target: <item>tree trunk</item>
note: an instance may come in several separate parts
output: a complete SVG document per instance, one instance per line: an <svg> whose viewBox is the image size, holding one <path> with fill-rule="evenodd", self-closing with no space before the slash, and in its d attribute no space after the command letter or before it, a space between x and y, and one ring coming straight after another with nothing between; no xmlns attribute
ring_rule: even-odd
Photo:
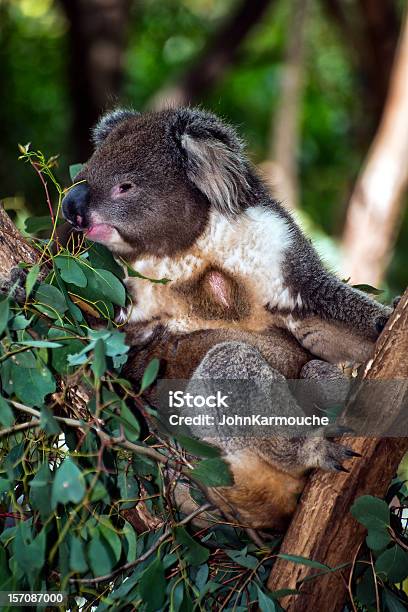
<svg viewBox="0 0 408 612"><path fill-rule="evenodd" d="M363 282L375 285L381 282L394 244L402 210L403 198L408 182L408 166L406 162L408 158L408 16L403 31L391 79L390 89L382 120L369 154L366 164L358 180L349 205L343 239L344 260L343 271L355 283Z"/></svg>
<svg viewBox="0 0 408 612"><path fill-rule="evenodd" d="M278 103L273 122L270 157L270 161L264 169L267 173L267 179L274 189L274 195L289 208L297 208L299 199L298 168L298 155L300 131L299 118L303 87L303 65L305 30L308 7L308 0L292 0L290 21L287 30L287 45L285 61L281 73L281 83Z"/></svg>
<svg viewBox="0 0 408 612"><path fill-rule="evenodd" d="M24 240L21 234L17 229L5 211L0 202L0 277L7 278L12 268L16 266L21 262L26 262L33 265L38 259L38 252Z"/></svg>
<svg viewBox="0 0 408 612"><path fill-rule="evenodd" d="M362 108L365 112L360 125L356 126L358 131L357 138L363 146L367 139L371 140L380 120L388 90L390 76L398 39L399 27L398 15L395 0L360 0L347 4L340 0L324 0L323 4L326 11L338 27L349 52L355 70L358 93L363 99Z"/></svg>
<svg viewBox="0 0 408 612"><path fill-rule="evenodd" d="M69 40L69 55L70 59L69 80L73 110L73 130L76 149L77 161L82 162L88 159L91 152L88 133L102 112L115 103L120 93L123 74L123 64L127 30L129 20L130 0L60 0L70 23Z"/></svg>
<svg viewBox="0 0 408 612"><path fill-rule="evenodd" d="M228 67L233 63L238 48L253 26L258 23L271 3L271 0L243 0L231 18L223 24L210 43L205 51L186 73L182 76L179 82L174 86L166 86L156 94L151 102L151 106L156 109L181 106L196 102L221 79Z"/></svg>
<svg viewBox="0 0 408 612"><path fill-rule="evenodd" d="M281 549L282 553L303 556L334 567L352 561L364 539L365 529L349 514L350 507L357 497L366 494L384 497L390 482L408 446L408 438L359 438L345 438L344 443L363 455L361 459L355 459L350 473L332 474L317 472L311 478L303 494L299 507L284 539ZM377 343L374 358L366 365L362 381L346 412L351 415L366 408L370 411L370 417L379 423L392 422L399 413L408 393L408 289ZM330 573L299 585L301 594L284 598L281 603L288 612L326 611L335 612L342 610L347 591L345 585L350 569L341 572ZM319 572L307 566L296 564L277 558L268 581L268 589L296 588L299 581ZM373 410L373 401L367 402L366 394L370 395L370 386L363 383L368 380L386 380L400 380L397 393L389 395L385 404L380 397L380 410L377 415Z"/></svg>

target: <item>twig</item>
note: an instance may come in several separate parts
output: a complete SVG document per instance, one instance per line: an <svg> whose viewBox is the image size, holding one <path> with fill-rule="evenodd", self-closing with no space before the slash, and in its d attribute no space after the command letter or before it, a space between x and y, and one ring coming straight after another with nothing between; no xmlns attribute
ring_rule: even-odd
<svg viewBox="0 0 408 612"><path fill-rule="evenodd" d="M37 163L30 160L30 163L38 175L43 185L45 191L47 204L50 212L51 217L53 224L55 223L55 219L52 205L48 189L48 186Z"/></svg>
<svg viewBox="0 0 408 612"><path fill-rule="evenodd" d="M34 428L40 425L40 421L38 419L34 419L31 421L15 425L11 427L4 429L0 431L0 438L5 436L10 435L19 431L22 431L27 429Z"/></svg>
<svg viewBox="0 0 408 612"><path fill-rule="evenodd" d="M197 516L213 507L213 504L207 502L194 511L182 520L166 530L148 550L136 560L128 563L115 570L109 574L99 577L91 579L79 579L73 578L69 580L70 583L91 584L97 584L105 581L110 580L119 574L133 568L140 563L146 560L152 553L156 551L165 540L172 535L173 527L182 526L188 523Z"/></svg>

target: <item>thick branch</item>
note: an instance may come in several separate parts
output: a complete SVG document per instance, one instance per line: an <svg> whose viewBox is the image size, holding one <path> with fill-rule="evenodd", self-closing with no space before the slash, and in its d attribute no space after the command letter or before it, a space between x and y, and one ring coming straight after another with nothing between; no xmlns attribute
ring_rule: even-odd
<svg viewBox="0 0 408 612"><path fill-rule="evenodd" d="M11 269L23 261L31 264L35 263L38 258L38 252L30 245L26 242L9 217L2 207L0 202L0 277L8 278Z"/></svg>
<svg viewBox="0 0 408 612"><path fill-rule="evenodd" d="M361 438L344 439L345 444L363 455L361 459L355 460L350 473L336 475L318 472L313 475L305 490L296 514L282 544L281 552L310 558L333 567L352 561L365 535L365 529L355 521L349 511L352 504L357 497L366 494L384 497L390 482L408 446L408 438ZM377 344L374 357L365 368L363 379L358 391L347 408L347 413L367 408L372 418L379 423L392 422L400 412L402 404L406 400L408 389L408 289ZM334 572L300 585L300 595L285 598L282 603L288 612L305 612L311 610L328 610L335 612L342 610L346 592L345 584L339 572ZM298 582L318 572L307 566L294 564L282 559L277 559L268 582L269 589L296 588ZM388 396L386 403L380 396L378 415L373 409L373 399L370 395L370 385L364 385L366 380L400 379L399 392ZM368 391L370 402L366 401Z"/></svg>

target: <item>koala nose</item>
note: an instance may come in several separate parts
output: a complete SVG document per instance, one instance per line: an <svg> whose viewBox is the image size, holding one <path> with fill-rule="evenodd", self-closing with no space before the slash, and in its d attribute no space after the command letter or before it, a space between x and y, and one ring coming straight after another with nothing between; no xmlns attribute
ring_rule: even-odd
<svg viewBox="0 0 408 612"><path fill-rule="evenodd" d="M87 219L90 196L90 190L86 182L80 183L72 187L62 200L62 210L64 218L79 229L85 229L87 226Z"/></svg>

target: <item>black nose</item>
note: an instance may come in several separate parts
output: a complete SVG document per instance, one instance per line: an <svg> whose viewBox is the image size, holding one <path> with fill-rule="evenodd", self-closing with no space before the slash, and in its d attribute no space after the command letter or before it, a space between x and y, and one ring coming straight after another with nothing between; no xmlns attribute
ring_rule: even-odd
<svg viewBox="0 0 408 612"><path fill-rule="evenodd" d="M62 210L64 218L76 227L80 229L86 228L88 224L88 209L90 197L90 190L86 182L80 183L72 187L62 201Z"/></svg>

